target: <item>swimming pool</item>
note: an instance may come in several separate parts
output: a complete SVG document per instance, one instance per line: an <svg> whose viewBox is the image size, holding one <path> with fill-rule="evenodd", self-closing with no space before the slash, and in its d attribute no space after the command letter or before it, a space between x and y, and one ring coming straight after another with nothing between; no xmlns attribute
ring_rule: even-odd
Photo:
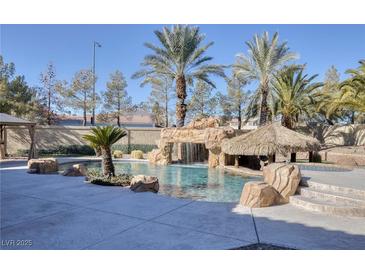
<svg viewBox="0 0 365 274"><path fill-rule="evenodd" d="M159 194L181 198L185 198L204 201L217 202L237 202L239 201L243 186L246 182L258 180L258 177L246 177L230 174L222 170L209 168L203 165L177 165L159 166L153 165L143 162L114 162L116 173L126 173L134 175L142 174L147 175L157 176L159 180L160 186ZM101 162L86 162L87 169L101 169Z"/></svg>

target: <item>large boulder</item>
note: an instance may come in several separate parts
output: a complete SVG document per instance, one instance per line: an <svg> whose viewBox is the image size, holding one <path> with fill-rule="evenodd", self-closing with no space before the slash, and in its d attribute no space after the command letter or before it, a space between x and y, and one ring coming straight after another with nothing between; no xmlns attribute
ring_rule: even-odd
<svg viewBox="0 0 365 274"><path fill-rule="evenodd" d="M157 193L159 189L159 183L158 178L154 176L137 175L133 177L130 184L130 189L135 192L152 192Z"/></svg>
<svg viewBox="0 0 365 274"><path fill-rule="evenodd" d="M263 182L250 182L245 184L241 195L240 202L241 205L254 208L265 207L281 204L285 202L282 197L272 186L267 184Z"/></svg>
<svg viewBox="0 0 365 274"><path fill-rule="evenodd" d="M87 174L87 169L85 165L83 164L76 164L71 167L70 167L64 171L62 173L63 176L86 176Z"/></svg>
<svg viewBox="0 0 365 274"><path fill-rule="evenodd" d="M46 174L59 172L58 171L58 163L57 159L53 158L45 158L41 159L30 159L28 162L28 173Z"/></svg>
<svg viewBox="0 0 365 274"><path fill-rule="evenodd" d="M263 168L263 172L264 182L274 187L281 195L287 202L290 196L294 195L296 191L301 180L301 175L299 167L297 165L281 163L273 163Z"/></svg>

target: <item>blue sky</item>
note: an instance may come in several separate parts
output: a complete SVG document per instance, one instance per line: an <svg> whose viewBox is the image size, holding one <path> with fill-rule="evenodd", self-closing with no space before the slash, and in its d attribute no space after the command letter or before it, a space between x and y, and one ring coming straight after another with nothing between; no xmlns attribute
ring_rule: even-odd
<svg viewBox="0 0 365 274"><path fill-rule="evenodd" d="M121 70L126 76L128 83L128 91L135 103L145 100L150 92L149 88L139 88L139 81L130 79L131 75L139 69L139 65L145 55L151 52L142 45L147 41L157 43L152 30L161 29L163 25L1 25L1 44L0 51L6 62L15 62L17 74L23 74L30 85L39 85L39 73L45 69L48 62L52 61L55 66L58 79L69 81L77 70L84 68L90 68L92 64L92 42L96 40L102 44L102 48L97 49L96 69L98 77L96 88L98 92L104 90L110 73L117 69ZM254 34L269 30L271 34L278 30L281 40L286 40L291 50L296 52L301 56L297 63L307 63L307 71L311 74L318 74L321 81L326 71L332 65L336 65L343 78L345 69L357 67L359 59L365 59L365 25L200 25L201 31L206 34L206 42L212 41L216 42L208 51L208 55L214 57L214 62L221 64L232 64L237 53L248 51L244 41L250 40ZM225 82L220 79L215 79L218 91L226 92Z"/></svg>

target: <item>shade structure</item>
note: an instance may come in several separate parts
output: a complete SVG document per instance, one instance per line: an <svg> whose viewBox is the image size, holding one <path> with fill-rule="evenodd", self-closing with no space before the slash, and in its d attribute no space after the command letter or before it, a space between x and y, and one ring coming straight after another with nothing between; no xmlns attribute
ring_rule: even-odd
<svg viewBox="0 0 365 274"><path fill-rule="evenodd" d="M318 140L312 137L307 136L282 126L279 122L276 122L271 124L264 126L246 134L235 137L231 139L227 139L222 142L222 151L227 154L232 155L268 155L281 154L285 156L290 153L313 151L318 151L320 148L320 144Z"/></svg>
<svg viewBox="0 0 365 274"><path fill-rule="evenodd" d="M7 137L6 127L11 126L27 126L29 131L30 139L31 139L30 148L29 152L28 159L34 158L36 154L35 143L34 139L36 122L31 122L17 117L9 115L5 113L0 113L0 159L4 159L6 155Z"/></svg>

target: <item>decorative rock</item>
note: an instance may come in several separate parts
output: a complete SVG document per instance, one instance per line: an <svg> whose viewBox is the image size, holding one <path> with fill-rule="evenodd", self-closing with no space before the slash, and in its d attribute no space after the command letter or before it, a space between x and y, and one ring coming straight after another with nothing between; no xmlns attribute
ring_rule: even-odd
<svg viewBox="0 0 365 274"><path fill-rule="evenodd" d="M84 164L76 164L66 170L61 174L64 176L86 176L87 174L87 169Z"/></svg>
<svg viewBox="0 0 365 274"><path fill-rule="evenodd" d="M272 186L281 194L284 199L288 202L290 196L294 195L296 191L301 180L301 175L299 167L296 165L281 163L273 163L263 168L263 172L264 182Z"/></svg>
<svg viewBox="0 0 365 274"><path fill-rule="evenodd" d="M44 158L42 159L30 159L28 162L28 173L46 174L58 172L58 164L57 159L53 158Z"/></svg>
<svg viewBox="0 0 365 274"><path fill-rule="evenodd" d="M158 178L154 176L137 175L133 177L130 184L130 189L135 192L153 192L157 193L159 189L159 183Z"/></svg>
<svg viewBox="0 0 365 274"><path fill-rule="evenodd" d="M245 184L242 192L240 200L240 204L244 206L257 208L262 207L266 207L283 203L284 201L281 195L271 186L265 183L261 182L250 182Z"/></svg>
<svg viewBox="0 0 365 274"><path fill-rule="evenodd" d="M199 118L194 120L187 125L186 124L185 128L196 129L201 129L210 128L219 127L219 120L213 117L209 117L205 118Z"/></svg>

